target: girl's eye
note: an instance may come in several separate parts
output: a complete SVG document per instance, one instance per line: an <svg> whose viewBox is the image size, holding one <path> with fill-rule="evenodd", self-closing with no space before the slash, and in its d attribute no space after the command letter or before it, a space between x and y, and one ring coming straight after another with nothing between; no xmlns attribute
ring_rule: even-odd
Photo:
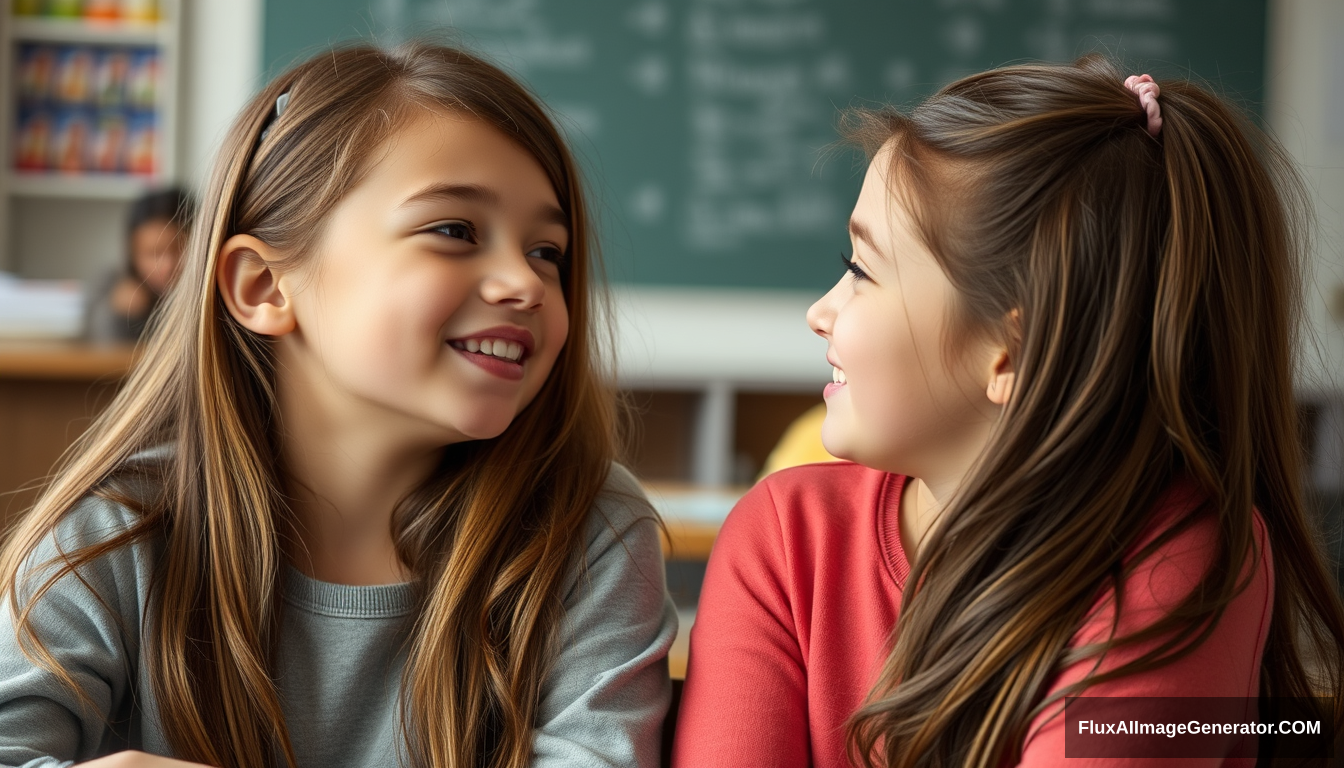
<svg viewBox="0 0 1344 768"><path fill-rule="evenodd" d="M541 259L558 264L562 264L565 260L566 256L563 251L553 246L540 246L528 252L527 256Z"/></svg>
<svg viewBox="0 0 1344 768"><path fill-rule="evenodd" d="M472 244L477 244L477 235L474 225L469 222L463 221L455 221L443 224L433 228L431 231L440 233L450 238L463 240Z"/></svg>
<svg viewBox="0 0 1344 768"><path fill-rule="evenodd" d="M868 280L869 276L853 258L842 253L840 257L845 268L853 277L857 281Z"/></svg>

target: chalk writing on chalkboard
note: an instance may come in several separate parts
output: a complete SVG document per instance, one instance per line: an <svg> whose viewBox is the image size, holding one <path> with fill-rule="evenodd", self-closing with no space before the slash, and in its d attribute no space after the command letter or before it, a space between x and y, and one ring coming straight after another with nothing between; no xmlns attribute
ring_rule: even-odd
<svg viewBox="0 0 1344 768"><path fill-rule="evenodd" d="M824 289L838 277L834 254L849 247L844 225L862 178L863 160L845 152L827 159L839 113L848 106L881 103L909 104L955 78L994 66L1025 60L1068 61L1098 48L1154 74L1193 74L1255 105L1263 79L1265 0L672 0L266 0L265 56L273 71L298 56L343 38L372 36L392 44L411 35L439 34L486 55L523 79L552 109L577 150L597 198L608 271L618 280L643 283Z"/></svg>

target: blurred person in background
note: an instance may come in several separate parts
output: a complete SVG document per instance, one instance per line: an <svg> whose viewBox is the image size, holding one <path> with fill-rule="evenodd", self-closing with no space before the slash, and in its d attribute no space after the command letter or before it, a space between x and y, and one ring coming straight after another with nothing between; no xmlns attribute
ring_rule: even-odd
<svg viewBox="0 0 1344 768"><path fill-rule="evenodd" d="M86 335L90 340L100 342L134 342L139 339L154 308L176 278L194 214L194 202L185 190L174 187L148 193L133 203L127 222L127 262L105 275L91 291L86 318Z"/></svg>

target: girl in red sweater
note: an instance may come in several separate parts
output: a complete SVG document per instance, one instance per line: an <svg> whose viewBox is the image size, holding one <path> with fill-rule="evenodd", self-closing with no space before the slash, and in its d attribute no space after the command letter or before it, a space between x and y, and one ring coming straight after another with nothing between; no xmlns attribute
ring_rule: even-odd
<svg viewBox="0 0 1344 768"><path fill-rule="evenodd" d="M844 278L809 311L808 321L827 341L836 381L826 388L825 447L850 463L805 466L771 475L729 515L711 559L697 618L674 753L677 766L861 766L1155 765L1130 753L1078 759L1080 743L1065 742L1064 696L1229 697L1251 708L1231 719L1254 720L1257 701L1321 695L1324 729L1341 724L1344 613L1305 516L1292 382L1299 299L1301 190L1281 149L1224 102L1189 82L1128 78L1098 57L1067 66L1017 66L971 76L948 86L912 112L859 112L847 127L873 158L848 227L854 247ZM1283 739L1222 737L1176 765L1248 765ZM1125 719L1209 719L1205 710L1159 711L1131 699Z"/></svg>

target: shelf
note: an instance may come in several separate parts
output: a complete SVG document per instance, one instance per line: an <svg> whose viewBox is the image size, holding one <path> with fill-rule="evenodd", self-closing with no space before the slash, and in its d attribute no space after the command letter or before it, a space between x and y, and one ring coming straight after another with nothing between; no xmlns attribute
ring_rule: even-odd
<svg viewBox="0 0 1344 768"><path fill-rule="evenodd" d="M108 174L66 174L14 173L9 176L7 187L10 195L16 197L59 198L105 200L131 200L141 195L156 182L154 178L139 176L123 176Z"/></svg>
<svg viewBox="0 0 1344 768"><path fill-rule="evenodd" d="M14 40L24 42L54 42L123 45L164 45L169 38L168 26L163 22L125 22L54 18L16 17L12 19L10 37Z"/></svg>

